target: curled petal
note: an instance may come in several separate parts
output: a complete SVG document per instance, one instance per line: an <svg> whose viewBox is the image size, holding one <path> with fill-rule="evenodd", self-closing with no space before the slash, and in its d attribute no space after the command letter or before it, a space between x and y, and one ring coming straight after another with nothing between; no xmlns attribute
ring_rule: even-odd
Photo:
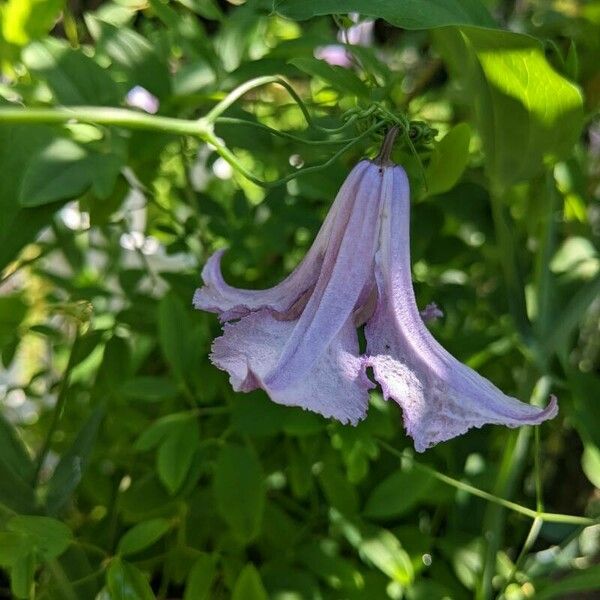
<svg viewBox="0 0 600 600"><path fill-rule="evenodd" d="M305 378L339 333L344 327L353 326L355 310L359 302L368 297L368 285L371 279L377 242L381 209L381 188L383 177L381 170L372 163L365 161L368 165L361 178L353 205L346 204L339 212L346 212L346 226L343 232L332 235L315 288L283 350L277 365L264 381L271 390L284 390Z"/></svg>
<svg viewBox="0 0 600 600"><path fill-rule="evenodd" d="M373 386L364 373L362 362L358 355L359 349L355 329L351 323L344 326L301 380L294 385L280 390L271 390L264 382L265 377L276 365L283 349L293 333L295 322L276 320L269 311L262 310L248 315L237 322L224 325L224 336L215 340L210 360L219 368L228 372L232 386L236 391L249 391L259 388L265 389L273 401L285 405L301 407L341 421L355 424L365 416L368 403L368 389Z"/></svg>
<svg viewBox="0 0 600 600"><path fill-rule="evenodd" d="M263 290L252 290L236 288L227 284L222 275L220 265L224 250L217 251L208 260L202 271L203 287L196 290L193 299L194 308L219 313L221 321L239 318L253 311L265 308L283 315L283 318L293 318L294 314L299 312L296 303L311 292L320 274L325 254L332 240L339 239L343 233L348 219L349 209L353 203L357 187L368 166L368 161L362 161L352 171L342 186L313 244L304 259L292 273L282 282L271 288Z"/></svg>
<svg viewBox="0 0 600 600"><path fill-rule="evenodd" d="M412 286L409 251L409 189L405 171L399 167L386 168L383 189L384 205L382 217L380 247L376 257L376 274L378 290L378 301L374 316L366 325L367 349L366 363L372 367L375 378L381 385L386 398L393 398L402 408L407 433L413 437L417 451L423 451L431 446L464 433L469 429L487 424L502 424L510 427L538 424L557 415L556 399L552 398L547 407L542 409L526 404L504 394L489 381L450 355L433 337L423 322L417 307Z"/></svg>

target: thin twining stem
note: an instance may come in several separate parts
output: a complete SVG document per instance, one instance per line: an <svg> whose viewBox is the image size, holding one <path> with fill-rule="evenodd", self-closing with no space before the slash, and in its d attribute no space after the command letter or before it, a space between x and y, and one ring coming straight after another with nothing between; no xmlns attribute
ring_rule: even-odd
<svg viewBox="0 0 600 600"><path fill-rule="evenodd" d="M515 561L507 578L503 584L502 592L498 596L499 599L504 595L505 591L515 578L524 561L527 554L537 539L544 521L539 517L537 517L533 520L530 528L524 543L520 551L516 561Z"/></svg>
<svg viewBox="0 0 600 600"><path fill-rule="evenodd" d="M216 124L222 124L248 126L260 129L269 133L270 134L307 145L337 145L350 143L354 139L348 138L321 140L313 140L300 137L285 131L276 129L262 123L245 119L229 117L218 117L216 120Z"/></svg>
<svg viewBox="0 0 600 600"><path fill-rule="evenodd" d="M191 120L151 115L132 110L120 108L82 106L77 107L32 108L24 107L0 107L0 123L45 124L63 124L73 122L78 122L109 126L120 126L128 128L196 137L212 145L217 153L245 178L262 187L275 187L305 174L325 169L349 149L385 124L383 120L378 121L354 139L344 140L345 145L328 160L324 163L299 169L278 180L266 181L257 177L244 167L237 157L213 132L213 123L209 121L208 116L197 120ZM329 133L340 131L353 122L359 116L355 114L348 119L343 127L336 129L316 128ZM233 91L244 91L248 91L248 87L241 86ZM229 96L216 106L233 100ZM211 112L216 120L221 111ZM251 80L252 83L256 84L258 80ZM310 121L311 127L317 127ZM257 78L270 80L274 78Z"/></svg>
<svg viewBox="0 0 600 600"><path fill-rule="evenodd" d="M306 105L290 83L284 78L278 75L272 76L263 76L252 79L240 85L226 95L224 99L219 102L200 120L211 124L238 100L250 90L270 84L275 84L279 85L285 89L300 109L307 123L310 127L323 132L334 133L342 131L348 128L360 115L356 114L347 120L342 126L335 128L325 128L315 123Z"/></svg>
<svg viewBox="0 0 600 600"><path fill-rule="evenodd" d="M259 178L254 175L240 163L238 159L232 151L224 145L218 137L210 132L206 134L205 139L214 147L218 154L230 164L233 168L241 173L245 178L262 187L270 188L284 184L298 176L322 170L334 163L339 157L352 147L384 125L385 121L378 121L357 137L350 141L335 153L324 163L303 168L291 173L280 179L272 181L266 181Z"/></svg>
<svg viewBox="0 0 600 600"><path fill-rule="evenodd" d="M600 523L600 519L594 519L585 517L555 513L540 512L520 505L514 502L507 500L441 473L428 465L418 462L410 453L400 451L385 442L381 440L377 440L380 446L386 450L391 454L403 460L409 461L414 468L429 475L434 478L444 483L469 494L499 505L533 519L539 519L545 522L551 522L578 525L594 525Z"/></svg>

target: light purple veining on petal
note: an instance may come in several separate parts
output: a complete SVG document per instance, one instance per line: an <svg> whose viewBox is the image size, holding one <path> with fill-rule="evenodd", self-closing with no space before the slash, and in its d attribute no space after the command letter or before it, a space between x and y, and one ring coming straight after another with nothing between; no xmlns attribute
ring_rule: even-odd
<svg viewBox="0 0 600 600"><path fill-rule="evenodd" d="M450 355L433 337L425 325L418 310L412 286L410 263L409 218L410 203L408 181L403 168L395 166L385 168L380 244L376 257L376 273L379 295L375 314L365 327L367 342L366 364L372 367L375 378L381 385L385 397L394 399L402 408L407 433L413 437L416 450L421 452L435 444L465 433L468 429L490 423L501 424L513 427L528 424L537 424L557 414L556 398L552 397L547 407L542 410L505 395L489 381Z"/></svg>
<svg viewBox="0 0 600 600"><path fill-rule="evenodd" d="M302 407L345 422L355 423L365 416L368 403L368 391L373 385L366 376L364 362L360 356L354 316L358 303L369 296L364 290L372 277L380 216L382 175L378 167L366 161L357 169L359 180L338 208L316 284L306 304L297 320L278 320L271 309L263 309L244 316L237 322L224 325L224 335L215 341L211 358L214 364L229 373L232 386L240 392L263 387L274 402Z"/></svg>
<svg viewBox="0 0 600 600"><path fill-rule="evenodd" d="M360 357L356 332L353 324L346 324L301 379L292 386L276 391L268 390L269 398L278 403L290 406L298 406L347 423L355 424L365 416L368 404L368 391L373 385L366 376ZM264 386L263 379L276 365L283 349L292 335L296 322L275 320L269 311L263 310L249 314L237 322L224 325L224 335L214 341L211 357L213 364L230 374L230 381L234 390L247 392Z"/></svg>
<svg viewBox="0 0 600 600"><path fill-rule="evenodd" d="M250 290L236 288L227 284L222 276L220 263L225 250L216 251L208 260L202 271L203 287L196 290L193 299L194 308L218 313L222 322L238 318L252 311L267 308L274 312L283 313L292 310L292 317L294 305L313 288L317 280L330 240L340 236L344 229L349 215L348 206L352 204L362 175L368 167L368 161L361 161L353 169L342 186L313 244L305 257L295 270L283 281L272 288L261 290Z"/></svg>
<svg viewBox="0 0 600 600"><path fill-rule="evenodd" d="M268 374L264 382L267 390L283 390L306 377L315 363L345 326L353 326L353 315L363 291L372 274L378 234L381 206L381 189L384 178L379 167L369 162L356 192L354 205L347 207L349 217L344 231L331 238L315 288L283 351L275 370Z"/></svg>
<svg viewBox="0 0 600 600"><path fill-rule="evenodd" d="M420 311L421 316L424 322L427 323L433 322L440 318L442 318L444 315L443 311L439 308L435 302L431 302L424 309Z"/></svg>

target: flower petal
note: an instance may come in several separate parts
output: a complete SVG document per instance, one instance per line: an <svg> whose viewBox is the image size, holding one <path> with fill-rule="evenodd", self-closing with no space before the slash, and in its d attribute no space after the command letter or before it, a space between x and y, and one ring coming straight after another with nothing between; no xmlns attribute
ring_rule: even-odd
<svg viewBox="0 0 600 600"><path fill-rule="evenodd" d="M224 336L215 340L210 360L219 368L230 373L230 383L236 391L249 391L261 387L266 390L273 401L285 405L301 407L344 422L356 423L365 416L368 403L368 389L373 386L364 373L362 362L358 355L359 351L356 332L352 323L346 324L303 378L294 385L282 390L270 390L263 382L264 378L276 365L283 349L293 333L296 322L278 320L266 309L247 315L237 322L224 325Z"/></svg>
<svg viewBox="0 0 600 600"><path fill-rule="evenodd" d="M220 265L224 250L217 251L208 260L202 271L203 287L196 290L193 300L194 308L219 313L221 321L239 318L252 311L264 308L281 313L287 318L294 318L294 305L303 298L307 300L307 295L314 286L319 276L325 254L331 239L337 239L342 235L349 217L349 207L353 204L357 186L368 167L368 161L362 161L351 172L342 186L313 244L303 260L293 272L282 282L271 288L263 290L252 290L236 288L227 284L222 275ZM285 314L291 310L293 314Z"/></svg>
<svg viewBox="0 0 600 600"><path fill-rule="evenodd" d="M408 180L402 167L392 167L385 170L383 195L384 201L381 229L381 243L376 258L376 273L379 295L375 314L366 326L368 365L373 368L375 378L381 385L386 398L393 398L402 408L407 433L413 437L416 450L423 451L439 442L450 439L465 432L470 428L492 423L514 427L527 424L537 424L558 414L554 397L544 410L521 402L504 394L489 381L450 355L433 337L425 325L417 307L412 286L410 262L409 219L410 202Z"/></svg>
<svg viewBox="0 0 600 600"><path fill-rule="evenodd" d="M347 226L343 232L333 231L323 262L320 274L314 290L284 348L279 361L273 371L266 376L265 383L269 390L283 392L288 387L296 385L308 376L314 366L328 350L342 329L353 326L355 309L360 300L369 296L364 292L373 273L374 256L377 243L381 206L381 187L383 178L381 170L371 162L367 162L368 168L364 170L355 197L354 205L346 204L339 211L348 211Z"/></svg>

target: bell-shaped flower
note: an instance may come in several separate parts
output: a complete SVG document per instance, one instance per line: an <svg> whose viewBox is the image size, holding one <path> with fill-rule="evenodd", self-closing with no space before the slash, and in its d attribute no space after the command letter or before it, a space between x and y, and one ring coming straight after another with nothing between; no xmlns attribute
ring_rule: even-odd
<svg viewBox="0 0 600 600"><path fill-rule="evenodd" d="M454 358L438 344L423 322L442 315L436 306L428 306L421 314L417 307L411 281L409 227L409 185L404 169L381 160L362 161L352 170L340 191L314 243L302 262L283 282L267 290L242 290L227 285L220 272L221 250L211 257L202 271L204 286L195 292L194 307L218 313L224 323L224 335L214 341L211 361L219 368L228 372L235 391L265 390L272 400L283 405L299 406L346 423L355 424L366 415L370 388L374 387L366 372L370 368L386 399L392 398L401 406L407 433L412 436L418 451L488 423L516 426L539 423L557 414L555 399L543 410L507 396L474 371ZM357 329L364 324L367 343L366 354L360 353Z"/></svg>

